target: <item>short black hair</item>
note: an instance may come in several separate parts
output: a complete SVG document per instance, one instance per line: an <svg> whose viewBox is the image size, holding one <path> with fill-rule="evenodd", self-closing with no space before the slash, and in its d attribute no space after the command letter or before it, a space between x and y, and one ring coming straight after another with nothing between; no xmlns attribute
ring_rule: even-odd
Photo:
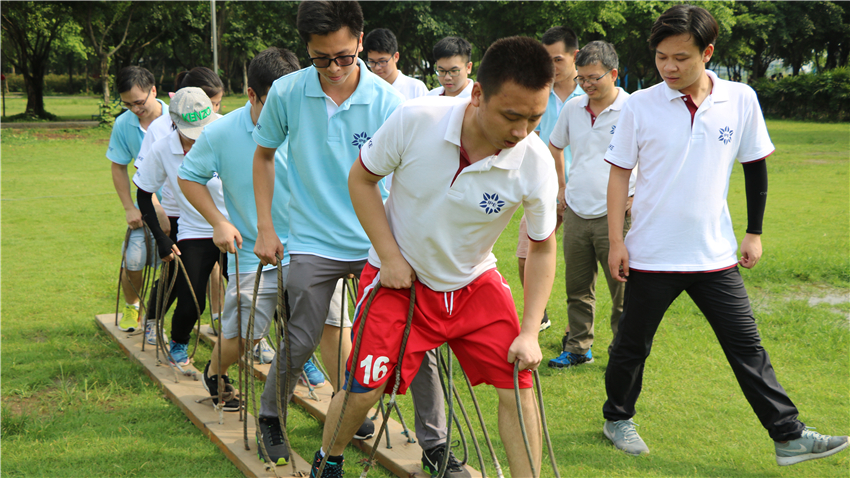
<svg viewBox="0 0 850 478"><path fill-rule="evenodd" d="M564 43L566 51L572 54L574 51L579 49L579 43L578 38L574 31L570 28L562 26L555 26L546 31L541 38L541 42L545 45L552 45L560 41Z"/></svg>
<svg viewBox="0 0 850 478"><path fill-rule="evenodd" d="M618 69L618 56L614 47L611 43L603 41L593 41L584 46L576 55L574 64L578 67L588 66L598 62L606 69Z"/></svg>
<svg viewBox="0 0 850 478"><path fill-rule="evenodd" d="M708 46L714 44L717 38L719 29L716 20L706 9L693 5L681 4L671 7L657 18L652 27L649 42L650 49L654 50L665 38L682 34L689 34L702 53Z"/></svg>
<svg viewBox="0 0 850 478"><path fill-rule="evenodd" d="M364 38L363 47L367 54L371 51L374 52L385 52L394 55L398 50L398 44L396 36L390 30L383 28L378 28L368 33Z"/></svg>
<svg viewBox="0 0 850 478"><path fill-rule="evenodd" d="M138 66L127 66L120 70L116 78L116 89L119 94L130 91L134 86L138 86L142 90L147 89L155 85L155 79L152 73L146 69Z"/></svg>
<svg viewBox="0 0 850 478"><path fill-rule="evenodd" d="M248 81L248 86L260 97L266 95L275 80L292 72L299 70L300 66L297 56L288 49L276 47L270 47L256 55L250 62L247 75Z"/></svg>
<svg viewBox="0 0 850 478"><path fill-rule="evenodd" d="M304 41L309 43L313 35L326 35L338 31L344 27L348 28L353 37L358 38L363 30L364 20L362 10L358 2L354 1L329 1L325 0L319 1L308 0L300 3L297 14L296 25L299 34Z"/></svg>
<svg viewBox="0 0 850 478"><path fill-rule="evenodd" d="M187 87L197 87L202 89L209 98L215 96L224 91L224 86L219 76L210 69L206 67L196 67L188 71L180 72L175 79L175 91Z"/></svg>
<svg viewBox="0 0 850 478"><path fill-rule="evenodd" d="M465 59L465 63L469 62L471 58L471 44L464 39L459 37L450 36L442 39L434 45L433 50L434 61L455 56L460 56Z"/></svg>
<svg viewBox="0 0 850 478"><path fill-rule="evenodd" d="M528 37L515 36L497 40L489 47L480 63L476 79L481 86L485 100L498 93L502 85L507 81L511 81L527 89L535 91L549 87L554 77L554 67L550 55L540 42Z"/></svg>

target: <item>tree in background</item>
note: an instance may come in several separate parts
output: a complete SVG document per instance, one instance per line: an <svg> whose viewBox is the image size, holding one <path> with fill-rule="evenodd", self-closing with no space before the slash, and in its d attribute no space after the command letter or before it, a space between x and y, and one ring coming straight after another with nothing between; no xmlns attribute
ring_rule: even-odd
<svg viewBox="0 0 850 478"><path fill-rule="evenodd" d="M68 9L64 4L41 2L5 2L2 9L3 54L23 75L27 99L27 106L24 114L29 117L50 119L54 116L44 110L44 79L52 48L64 25L69 19Z"/></svg>

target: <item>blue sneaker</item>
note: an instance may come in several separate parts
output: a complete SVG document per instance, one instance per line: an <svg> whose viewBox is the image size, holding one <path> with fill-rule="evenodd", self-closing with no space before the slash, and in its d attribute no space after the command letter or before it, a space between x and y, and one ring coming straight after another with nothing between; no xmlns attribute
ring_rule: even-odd
<svg viewBox="0 0 850 478"><path fill-rule="evenodd" d="M189 364L188 349L188 344L184 344L176 343L173 339L170 343L170 349L171 357L177 365L184 366Z"/></svg>
<svg viewBox="0 0 850 478"><path fill-rule="evenodd" d="M560 368L571 367L583 364L592 363L594 360L592 354L592 349L589 349L586 354L577 354L564 351L556 358L552 359L548 362L548 366L552 368Z"/></svg>
<svg viewBox="0 0 850 478"><path fill-rule="evenodd" d="M308 359L308 361L304 365L303 369L310 383L313 388L319 388L325 385L325 382L323 373L317 369L317 367L312 363L312 359ZM299 383L306 386L303 379L303 374L299 379Z"/></svg>

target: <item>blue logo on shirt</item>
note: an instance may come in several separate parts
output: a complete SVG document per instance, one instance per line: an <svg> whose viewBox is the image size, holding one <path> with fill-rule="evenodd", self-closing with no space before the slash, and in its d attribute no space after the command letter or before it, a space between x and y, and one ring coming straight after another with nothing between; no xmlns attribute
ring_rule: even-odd
<svg viewBox="0 0 850 478"><path fill-rule="evenodd" d="M505 202L499 199L499 197L496 193L490 194L485 192L483 195L483 199L478 205L485 210L487 214L496 213L500 212L501 208L505 205Z"/></svg>
<svg viewBox="0 0 850 478"><path fill-rule="evenodd" d="M613 125L610 131L610 134L614 134L616 127L616 125Z"/></svg>
<svg viewBox="0 0 850 478"><path fill-rule="evenodd" d="M363 132L358 134L354 134L354 139L351 144L359 149L360 148L367 142L370 138L365 131Z"/></svg>
<svg viewBox="0 0 850 478"><path fill-rule="evenodd" d="M731 130L728 126L723 128L719 129L720 135L718 139L718 140L723 142L724 144L728 144L731 140L733 134L733 130Z"/></svg>

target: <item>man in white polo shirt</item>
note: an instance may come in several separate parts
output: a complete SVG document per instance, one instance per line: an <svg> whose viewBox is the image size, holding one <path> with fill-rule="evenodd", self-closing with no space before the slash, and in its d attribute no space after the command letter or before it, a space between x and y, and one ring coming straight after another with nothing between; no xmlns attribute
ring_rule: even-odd
<svg viewBox="0 0 850 478"><path fill-rule="evenodd" d="M553 160L541 140L531 133L546 109L546 98L554 70L544 47L528 37L512 37L496 41L486 52L470 99L423 98L404 103L365 145L349 176L349 189L356 213L373 244L361 278L354 334L361 320L366 320L358 355L348 357L354 376L343 421L338 421L345 396L338 393L329 407L321 450L314 457L313 477L326 451L328 476L342 476L342 451L359 423L384 391L392 390L413 285L416 293L416 305L400 371L399 390L404 393L427 351L448 342L473 384L488 383L496 387L499 399L499 430L506 449L512 476L533 476L523 442L516 439L520 431L513 385L514 361L519 365L521 404L536 466L540 460L540 427L531 388L531 372L542 358L537 340L539 320L551 290L555 266L556 181ZM532 241L527 264L529 272L524 303L526 321L520 326L509 287L496 269L492 247L520 205L525 207ZM379 180L394 171L396 181L385 206L379 191ZM381 282L366 319L361 315L363 302ZM329 443L338 425L339 435L334 443Z"/></svg>
<svg viewBox="0 0 850 478"><path fill-rule="evenodd" d="M417 98L428 93L426 85L420 80L404 75L399 69L397 64L399 60L398 43L396 38L392 31L384 28L378 28L366 35L363 42L363 47L367 57L366 62L372 71L391 85L407 99Z"/></svg>
<svg viewBox="0 0 850 478"><path fill-rule="evenodd" d="M465 39L457 37L446 37L436 43L433 48L434 64L434 69L441 86L429 91L426 95L433 96L468 97L471 93L473 82L468 77L471 73L473 64L471 60L471 45Z"/></svg>
<svg viewBox="0 0 850 478"><path fill-rule="evenodd" d="M813 431L798 420L798 411L778 381L767 352L763 349L746 290L737 267L754 268L762 253L760 238L767 188L767 171L764 159L774 151L755 92L747 85L725 81L704 68L713 53L719 26L708 11L693 5L677 5L667 10L654 23L649 43L655 51L656 65L665 82L633 94L621 111L618 127L605 157L612 165L608 186L609 268L619 280L626 282L624 308L606 372L605 434L616 447L633 456L650 452L634 428L635 405L641 390L643 372L657 327L670 304L684 291L693 299L712 327L745 396L774 443L779 466L832 455L848 446L848 437L829 437ZM736 241L726 201L730 175L736 159L744 165L748 216L747 234L741 243L741 260L736 257ZM632 214L632 226L625 241L620 240L632 169L639 165Z"/></svg>
<svg viewBox="0 0 850 478"><path fill-rule="evenodd" d="M567 338L558 357L549 361L549 367L568 367L593 362L592 347L594 339L595 294L599 263L607 280L612 302L611 327L613 340L622 310L624 285L612 277L608 269L608 231L606 195L610 165L603 160L617 125L620 111L629 96L624 90L615 86L618 74L618 57L613 45L602 41L594 41L582 48L574 59L579 72L575 82L584 87L586 94L568 101L549 138L549 148L556 162L556 169L562 172L565 148L572 147L572 161L569 168L570 178L563 196L559 196L559 210L563 216L563 243L569 324ZM634 171L630 180L630 197L634 192ZM629 223L627 216L622 235L627 232Z"/></svg>

